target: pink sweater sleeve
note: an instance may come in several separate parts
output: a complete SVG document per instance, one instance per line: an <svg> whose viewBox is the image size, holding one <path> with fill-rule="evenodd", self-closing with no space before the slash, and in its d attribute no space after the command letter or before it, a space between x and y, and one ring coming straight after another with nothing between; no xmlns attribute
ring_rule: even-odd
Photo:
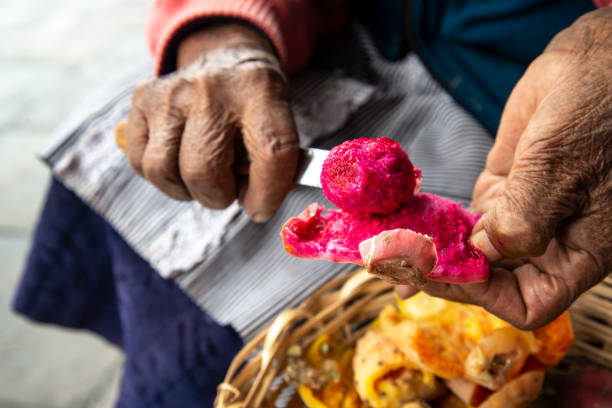
<svg viewBox="0 0 612 408"><path fill-rule="evenodd" d="M177 41L185 31L202 23L207 19L220 18L232 18L248 22L266 34L275 47L285 69L290 74L295 73L305 65L319 35L335 31L343 25L346 18L346 0L164 0L155 0L149 12L147 24L147 40L155 61L155 70L158 75L163 74L175 69Z"/></svg>
<svg viewBox="0 0 612 408"><path fill-rule="evenodd" d="M593 0L593 4L594 3L596 7L600 8L612 6L612 0Z"/></svg>

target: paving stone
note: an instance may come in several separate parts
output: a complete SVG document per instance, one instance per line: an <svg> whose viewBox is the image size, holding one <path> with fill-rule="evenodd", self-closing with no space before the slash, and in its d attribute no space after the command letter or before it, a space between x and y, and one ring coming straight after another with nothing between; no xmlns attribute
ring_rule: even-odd
<svg viewBox="0 0 612 408"><path fill-rule="evenodd" d="M122 357L119 351L98 337L82 331L67 330L48 325L33 324L12 312L10 305L29 243L29 235L4 234L0 233L0 256L2 268L0 275L0 354L2 361L0 368L0 406L55 407L111 406L116 396L118 375L122 362ZM101 405L87 405L94 397ZM106 402L101 398L106 395Z"/></svg>
<svg viewBox="0 0 612 408"><path fill-rule="evenodd" d="M26 63L15 61L0 60L0 78L10 78L10 80L0 82L0 104L3 108L0 112L0 137L18 131L26 130L50 133L53 128L72 110L79 98L79 94L76 85L66 85L73 73L69 66L63 63L50 62Z"/></svg>
<svg viewBox="0 0 612 408"><path fill-rule="evenodd" d="M120 382L122 371L122 365L118 364L110 367L106 372L103 377L101 377L97 386L92 391L86 403L87 406L103 408L113 408L118 395L120 387Z"/></svg>
<svg viewBox="0 0 612 408"><path fill-rule="evenodd" d="M88 333L35 324L12 313L9 307L29 243L29 237L40 208L49 176L46 167L35 158L35 154L44 140L66 115L100 84L129 65L148 57L144 37L144 21L150 0L108 0L96 2L86 2L75 0L56 0L51 7L47 0L2 0L0 6L0 86L0 214L0 407L52 408L59 407L112 407L116 398L122 362L121 353L98 337Z"/></svg>
<svg viewBox="0 0 612 408"><path fill-rule="evenodd" d="M119 0L106 0L102 2L81 2L74 0L59 0L54 2L51 8L46 0L4 0L0 6L0 58L9 58L15 60L61 60L73 62L80 61L85 64L91 63L85 58L111 50L119 43L129 43L132 52L144 51L144 21L150 2L142 0L123 1Z"/></svg>
<svg viewBox="0 0 612 408"><path fill-rule="evenodd" d="M4 79L0 84L0 133L21 128L34 129L50 132L63 118L102 82L133 64L149 58L144 36L144 21L149 2L109 0L102 2L79 2L75 0L56 1L52 8L43 0L26 0L22 1L7 1L8 5L0 4L0 77Z"/></svg>
<svg viewBox="0 0 612 408"><path fill-rule="evenodd" d="M28 132L15 132L0 136L0 165L2 169L0 173L0 221L0 229L10 230L27 231L31 230L41 207L49 178L49 172L46 166L36 158L36 153L45 139L44 135Z"/></svg>

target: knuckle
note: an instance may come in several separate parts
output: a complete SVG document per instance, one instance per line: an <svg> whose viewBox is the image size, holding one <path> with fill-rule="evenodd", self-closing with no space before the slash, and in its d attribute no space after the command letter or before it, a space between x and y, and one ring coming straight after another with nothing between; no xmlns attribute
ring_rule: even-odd
<svg viewBox="0 0 612 408"><path fill-rule="evenodd" d="M145 80L147 81L142 81L138 83L134 89L132 97L132 102L136 105L140 105L148 99L148 95L151 88L153 84L153 80Z"/></svg>
<svg viewBox="0 0 612 408"><path fill-rule="evenodd" d="M194 101L203 99L205 95L199 95L196 98L196 90L191 81L183 78L177 78L168 84L166 92L167 96L168 104L173 107L181 108L190 106Z"/></svg>
<svg viewBox="0 0 612 408"><path fill-rule="evenodd" d="M263 85L270 83L270 84L283 83L283 77L277 70L261 67L257 68L244 71L244 77Z"/></svg>
<svg viewBox="0 0 612 408"><path fill-rule="evenodd" d="M513 322L514 325L521 330L530 331L538 329L544 326L552 321L557 315L552 314L547 310L542 308L530 313L525 316L524 320L517 322Z"/></svg>
<svg viewBox="0 0 612 408"><path fill-rule="evenodd" d="M233 198L225 197L211 197L204 194L197 194L197 201L199 202L207 208L220 210L229 207L232 203L234 201Z"/></svg>
<svg viewBox="0 0 612 408"><path fill-rule="evenodd" d="M272 69L264 68L258 68L246 71L242 74L240 84L247 86L243 89L250 89L257 90L257 94L253 96L267 97L272 96L285 100L289 100L289 88L280 72Z"/></svg>
<svg viewBox="0 0 612 408"><path fill-rule="evenodd" d="M147 179L156 184L157 181L162 181L164 180L169 181L171 180L169 168L166 165L166 161L161 157L157 156L153 156L146 154L142 162L142 171L146 179Z"/></svg>
<svg viewBox="0 0 612 408"><path fill-rule="evenodd" d="M270 161L285 160L297 157L299 146L295 143L291 142L287 143L282 141L281 138L274 134L267 137L268 141L262 144L260 152L261 158L265 161ZM279 162L279 164L286 164L285 162Z"/></svg>
<svg viewBox="0 0 612 408"><path fill-rule="evenodd" d="M518 322L513 322L520 328L524 330L532 330L543 326L551 321L567 309L575 298L575 289L571 283L562 276L541 269L534 263L530 263L522 266L515 271L524 275L528 271L536 280L529 281L530 285L524 287L522 293L526 307L525 313Z"/></svg>
<svg viewBox="0 0 612 408"><path fill-rule="evenodd" d="M550 238L544 236L531 228L528 224L521 220L511 220L513 221L502 223L485 223L485 228L493 244L500 253L506 257L513 258L525 257L526 256L533 257L542 255L546 250Z"/></svg>
<svg viewBox="0 0 612 408"><path fill-rule="evenodd" d="M182 179L187 187L193 198L205 206L212 209L222 209L227 207L234 201L235 197L234 185L230 175L222 174L217 172L213 169L191 164L193 165L182 166L180 171Z"/></svg>
<svg viewBox="0 0 612 408"><path fill-rule="evenodd" d="M178 171L176 164L178 161L178 139L173 139L165 138L148 144L144 152L142 163L142 170L145 178L155 183L175 183L179 182Z"/></svg>
<svg viewBox="0 0 612 408"><path fill-rule="evenodd" d="M530 331L535 330L543 326L545 324L538 324L537 321L539 320L534 320L532 321L525 321L513 322L513 325L520 330L526 331Z"/></svg>
<svg viewBox="0 0 612 408"><path fill-rule="evenodd" d="M199 190L202 190L210 184L210 177L208 177L206 170L200 166L192 164L183 164L180 169L181 177L187 184Z"/></svg>
<svg viewBox="0 0 612 408"><path fill-rule="evenodd" d="M197 186L188 184L188 185L193 197L204 206L211 209L223 209L228 207L233 202L234 198L221 189L214 186L207 186L201 185Z"/></svg>
<svg viewBox="0 0 612 408"><path fill-rule="evenodd" d="M181 177L194 199L201 203L205 207L213 209L223 209L228 207L233 201L233 197L229 196L210 174L208 170L199 166L191 165L183 165L180 170Z"/></svg>
<svg viewBox="0 0 612 408"><path fill-rule="evenodd" d="M554 228L553 221L547 221L548 215L535 208L531 208L520 192L511 192L507 190L497 202L493 210L484 216L484 226L493 244L500 253L507 257L536 256L541 255L546 249L552 237Z"/></svg>
<svg viewBox="0 0 612 408"><path fill-rule="evenodd" d="M273 103L269 103L263 106L252 107L253 111L248 113L243 119L243 128L250 132L256 147L261 147L261 150L273 157L280 155L289 156L298 152L299 144L296 129L289 110L282 106Z"/></svg>
<svg viewBox="0 0 612 408"><path fill-rule="evenodd" d="M180 175L184 182L196 193L210 197L214 197L218 195L215 192L222 190L220 185L217 180L213 171L208 168L203 166L199 163L190 163L186 165L183 163L180 168Z"/></svg>

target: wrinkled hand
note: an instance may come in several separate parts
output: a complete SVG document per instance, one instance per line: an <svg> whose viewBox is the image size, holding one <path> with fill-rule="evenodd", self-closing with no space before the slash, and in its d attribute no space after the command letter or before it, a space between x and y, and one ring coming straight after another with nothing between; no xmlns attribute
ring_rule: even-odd
<svg viewBox="0 0 612 408"><path fill-rule="evenodd" d="M191 35L180 44L178 51L178 72L140 84L134 92L131 109L125 129L128 157L135 171L169 196L178 200L196 200L207 207L215 209L225 208L237 198L243 204L247 214L255 221L262 222L269 219L292 187L299 149L298 140L288 100L288 88L283 72L266 39L254 30L236 24L208 28Z"/></svg>
<svg viewBox="0 0 612 408"><path fill-rule="evenodd" d="M474 229L472 240L493 262L489 281L479 284L457 285L427 283L423 289L428 293L454 300L482 305L488 310L521 328L530 329L544 325L564 311L583 292L602 280L612 268L612 7L588 13L554 38L541 56L532 63L513 91L504 110L495 144L488 157L485 169L476 183L472 207L483 216ZM399 289L401 295L408 296L413 289L405 287Z"/></svg>

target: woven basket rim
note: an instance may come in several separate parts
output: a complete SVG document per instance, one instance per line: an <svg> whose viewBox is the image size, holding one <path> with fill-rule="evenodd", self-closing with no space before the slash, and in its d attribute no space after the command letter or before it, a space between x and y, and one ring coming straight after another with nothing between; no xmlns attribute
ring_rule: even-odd
<svg viewBox="0 0 612 408"><path fill-rule="evenodd" d="M354 330L358 323L374 319L382 308L394 300L394 286L379 279L362 268L338 275L326 282L295 308L282 311L270 324L245 345L234 358L223 382L219 385L214 407L219 408L243 408L267 406L277 397L280 391L271 387L284 368L288 348L295 344L307 345L323 333L331 334L340 331L347 344L354 342L367 327ZM567 356L583 358L612 369L612 277L608 276L605 280L581 296L569 310L577 339Z"/></svg>

